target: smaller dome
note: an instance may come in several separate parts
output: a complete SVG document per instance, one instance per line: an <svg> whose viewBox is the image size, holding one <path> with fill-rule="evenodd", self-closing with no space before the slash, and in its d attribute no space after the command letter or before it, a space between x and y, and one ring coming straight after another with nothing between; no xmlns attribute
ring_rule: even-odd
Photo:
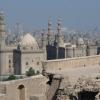
<svg viewBox="0 0 100 100"><path fill-rule="evenodd" d="M78 42L77 40L78 44L83 45L84 43L84 42L83 38L78 38Z"/></svg>
<svg viewBox="0 0 100 100"><path fill-rule="evenodd" d="M35 38L29 33L27 33L22 39L20 43L19 43L21 47L30 47L34 49L35 50L37 50L39 47L37 42Z"/></svg>

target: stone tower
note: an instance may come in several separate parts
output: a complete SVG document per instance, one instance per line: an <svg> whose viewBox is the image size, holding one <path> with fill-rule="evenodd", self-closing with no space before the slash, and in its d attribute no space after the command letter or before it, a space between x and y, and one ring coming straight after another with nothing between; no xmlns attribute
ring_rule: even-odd
<svg viewBox="0 0 100 100"><path fill-rule="evenodd" d="M59 17L57 24L57 34L56 39L58 47L64 47L64 39L63 35L61 31L61 19Z"/></svg>
<svg viewBox="0 0 100 100"><path fill-rule="evenodd" d="M46 49L47 41L47 37L45 33L45 32L44 28L41 34L41 38L42 36L41 41L41 48L42 48L44 52L44 56L46 60L47 58L47 54Z"/></svg>
<svg viewBox="0 0 100 100"><path fill-rule="evenodd" d="M3 12L0 12L0 46L2 49L5 45L5 37L6 39L5 29L4 16Z"/></svg>
<svg viewBox="0 0 100 100"><path fill-rule="evenodd" d="M46 48L47 42L47 37L45 33L45 30L43 28L41 35L41 47L42 49Z"/></svg>
<svg viewBox="0 0 100 100"><path fill-rule="evenodd" d="M6 63L6 59L7 59L4 51L5 49L5 27L4 20L4 16L3 12L0 12L0 75L4 74L6 70L5 69Z"/></svg>
<svg viewBox="0 0 100 100"><path fill-rule="evenodd" d="M51 21L49 16L48 24L48 28L47 39L47 45L51 45L51 32L52 34L51 29L51 24L52 26Z"/></svg>

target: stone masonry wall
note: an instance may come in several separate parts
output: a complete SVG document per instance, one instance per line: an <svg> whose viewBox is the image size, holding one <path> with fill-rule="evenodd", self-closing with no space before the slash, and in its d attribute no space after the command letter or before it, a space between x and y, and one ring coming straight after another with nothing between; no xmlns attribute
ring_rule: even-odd
<svg viewBox="0 0 100 100"><path fill-rule="evenodd" d="M46 85L47 80L44 76L40 75L38 75L30 78L28 78L22 79L10 81L5 82L1 83L0 84L5 84L6 86L6 92L3 96L3 94L0 95L0 100L21 100L20 97L21 93L19 87L21 85L23 85L25 90L23 93L25 94L25 99L22 100L30 100L32 96L33 97L37 97L38 99L39 100L47 100L45 99Z"/></svg>
<svg viewBox="0 0 100 100"><path fill-rule="evenodd" d="M46 68L47 73L48 72L54 72L55 74L56 71L63 70L67 68L71 68L72 67L76 68L77 67L82 67L83 66L84 67L92 65L100 64L100 55L97 55L93 56L82 57L72 58L64 59L52 60L44 61L43 63L43 67Z"/></svg>

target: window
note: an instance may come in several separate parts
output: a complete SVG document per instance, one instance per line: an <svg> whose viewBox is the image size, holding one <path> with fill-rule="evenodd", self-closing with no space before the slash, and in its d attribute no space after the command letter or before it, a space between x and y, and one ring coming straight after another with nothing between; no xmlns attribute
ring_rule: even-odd
<svg viewBox="0 0 100 100"><path fill-rule="evenodd" d="M11 60L9 60L9 63L11 63Z"/></svg>
<svg viewBox="0 0 100 100"><path fill-rule="evenodd" d="M30 48L33 50L33 47Z"/></svg>
<svg viewBox="0 0 100 100"><path fill-rule="evenodd" d="M10 68L11 68L10 64L9 67Z"/></svg>
<svg viewBox="0 0 100 100"><path fill-rule="evenodd" d="M37 66L38 65L41 63L37 62Z"/></svg>
<svg viewBox="0 0 100 100"><path fill-rule="evenodd" d="M27 47L23 47L24 51L26 48Z"/></svg>
<svg viewBox="0 0 100 100"><path fill-rule="evenodd" d="M19 85L18 89L19 91L19 99L17 100L25 100L25 86L23 85Z"/></svg>
<svg viewBox="0 0 100 100"><path fill-rule="evenodd" d="M26 65L28 65L28 62L26 62Z"/></svg>

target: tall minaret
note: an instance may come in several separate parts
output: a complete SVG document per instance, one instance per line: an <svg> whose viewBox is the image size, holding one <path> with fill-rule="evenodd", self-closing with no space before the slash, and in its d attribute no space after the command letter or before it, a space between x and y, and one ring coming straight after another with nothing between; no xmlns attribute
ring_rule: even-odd
<svg viewBox="0 0 100 100"><path fill-rule="evenodd" d="M61 35L61 18L58 18L57 23L57 27L58 35Z"/></svg>
<svg viewBox="0 0 100 100"><path fill-rule="evenodd" d="M46 61L47 57L47 53L46 48L47 43L46 38L47 38L45 32L44 28L41 34L41 38L42 36L41 41L41 46L44 52L44 58Z"/></svg>
<svg viewBox="0 0 100 100"><path fill-rule="evenodd" d="M52 34L51 29L51 24L52 26L51 21L50 17L49 16L48 24L48 28L47 39L47 43L48 41L47 45L50 45L51 43L51 32Z"/></svg>
<svg viewBox="0 0 100 100"><path fill-rule="evenodd" d="M3 12L0 12L0 44L1 48L5 46L5 37L6 39L5 29L4 16Z"/></svg>
<svg viewBox="0 0 100 100"><path fill-rule="evenodd" d="M41 45L42 49L46 48L46 41L47 43L46 38L45 30L43 28L41 35Z"/></svg>
<svg viewBox="0 0 100 100"><path fill-rule="evenodd" d="M61 31L61 19L59 18L57 22L57 43L59 47L64 47L64 40L63 35Z"/></svg>

